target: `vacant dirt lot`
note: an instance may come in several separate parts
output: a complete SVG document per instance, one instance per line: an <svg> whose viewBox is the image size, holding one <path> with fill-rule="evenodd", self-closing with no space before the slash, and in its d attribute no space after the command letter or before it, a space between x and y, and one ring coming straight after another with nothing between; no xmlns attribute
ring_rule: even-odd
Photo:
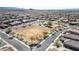
<svg viewBox="0 0 79 59"><path fill-rule="evenodd" d="M41 39L42 41L41 37L42 39L44 35L42 34L45 32L49 32L51 30L49 28L41 26L35 24L24 28L20 27L22 28L17 28L17 29L12 31L13 35L16 36L23 38L24 40L25 41L29 44L34 43L38 43Z"/></svg>

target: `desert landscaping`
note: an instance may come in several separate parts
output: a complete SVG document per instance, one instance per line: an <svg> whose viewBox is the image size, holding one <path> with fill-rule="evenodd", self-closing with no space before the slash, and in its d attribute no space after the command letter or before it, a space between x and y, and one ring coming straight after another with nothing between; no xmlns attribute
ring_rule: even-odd
<svg viewBox="0 0 79 59"><path fill-rule="evenodd" d="M36 44L43 40L46 35L47 35L52 31L53 31L58 27L60 26L57 24L53 24L52 23L51 28L47 26L42 25L41 27L39 24L33 24L29 26L19 27L18 27L14 29L13 28L11 34L16 37L17 37L23 41L30 45L31 44ZM48 24L47 23L47 25L48 25Z"/></svg>
<svg viewBox="0 0 79 59"><path fill-rule="evenodd" d="M24 40L25 41L29 44L34 43L38 43L41 39L42 41L43 36L44 38L44 33L47 32L47 33L51 30L49 28L41 26L34 24L35 25L28 26L24 28L23 27L19 28L17 28L17 29L12 31L12 33L14 36L23 38Z"/></svg>

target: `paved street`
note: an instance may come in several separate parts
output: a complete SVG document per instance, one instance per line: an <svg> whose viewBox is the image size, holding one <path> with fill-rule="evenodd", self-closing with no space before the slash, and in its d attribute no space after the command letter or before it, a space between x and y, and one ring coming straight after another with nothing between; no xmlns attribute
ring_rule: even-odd
<svg viewBox="0 0 79 59"><path fill-rule="evenodd" d="M0 37L4 39L5 41L14 46L17 50L22 51L30 51L30 49L29 48L18 41L14 39L12 39L10 40L8 35L4 34L5 33L0 32Z"/></svg>
<svg viewBox="0 0 79 59"><path fill-rule="evenodd" d="M14 39L9 39L9 36L4 33L3 34L0 30L0 37L4 39L5 41L14 46L17 50L22 51L30 51L31 49L27 47L27 46L23 44L19 41ZM54 36L53 34L54 32L50 33L53 35L51 35L45 39L44 40L39 48L35 47L34 46L33 51L44 51L56 38L60 33L64 31L64 28L62 31L58 30L57 33L56 31ZM73 26L72 26L68 28L73 28ZM68 29L67 27L65 30Z"/></svg>
<svg viewBox="0 0 79 59"><path fill-rule="evenodd" d="M53 40L62 32L60 31L58 32L57 32L55 36L52 35L45 39L45 40L41 45L41 47L33 49L35 51L43 51L53 42L51 41L55 41Z"/></svg>
<svg viewBox="0 0 79 59"><path fill-rule="evenodd" d="M70 27L66 28L61 30L63 31L58 30L55 34L56 35L52 35L45 39L45 41L40 45L42 46L38 48L36 47L32 50L35 51L43 51L47 48L48 48L49 45L56 39L59 34L66 30L70 28ZM50 33L53 34L55 32Z"/></svg>

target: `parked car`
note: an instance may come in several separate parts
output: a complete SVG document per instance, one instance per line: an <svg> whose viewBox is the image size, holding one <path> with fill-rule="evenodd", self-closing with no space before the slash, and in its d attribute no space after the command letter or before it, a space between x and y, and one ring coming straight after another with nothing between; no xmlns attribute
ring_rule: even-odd
<svg viewBox="0 0 79 59"><path fill-rule="evenodd" d="M37 45L37 48L41 47L41 45Z"/></svg>
<svg viewBox="0 0 79 59"><path fill-rule="evenodd" d="M52 33L52 35L55 35L55 33Z"/></svg>
<svg viewBox="0 0 79 59"><path fill-rule="evenodd" d="M59 30L62 31L61 27Z"/></svg>
<svg viewBox="0 0 79 59"><path fill-rule="evenodd" d="M12 35L11 37L10 35L9 39L13 39Z"/></svg>
<svg viewBox="0 0 79 59"><path fill-rule="evenodd" d="M56 33L57 32L53 32L52 35L55 35Z"/></svg>

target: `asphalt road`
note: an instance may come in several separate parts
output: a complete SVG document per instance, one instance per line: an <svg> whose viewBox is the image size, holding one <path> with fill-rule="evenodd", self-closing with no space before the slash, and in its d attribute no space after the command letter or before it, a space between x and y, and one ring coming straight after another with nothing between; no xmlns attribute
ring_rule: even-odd
<svg viewBox="0 0 79 59"><path fill-rule="evenodd" d="M9 39L9 36L1 32L0 33L0 37L2 38L7 42L12 45L19 51L30 51L30 48L29 48L18 41L14 39Z"/></svg>
<svg viewBox="0 0 79 59"><path fill-rule="evenodd" d="M44 51L54 40L62 31L58 31L60 32L56 32L56 34L54 35L52 35L48 37L45 39L44 38L45 41L40 45L42 46L38 48L36 47L32 50L35 51ZM51 33L53 34L53 32Z"/></svg>
<svg viewBox="0 0 79 59"><path fill-rule="evenodd" d="M7 42L12 45L19 51L29 51L32 50L18 41L14 39L9 39L9 36L7 34L3 33L0 31L0 37L2 38ZM56 35L52 35L48 37L45 39L43 40L45 40L41 45L41 47L33 49L35 51L44 51L54 40L62 31L57 31L59 32L55 32L55 34ZM50 33L53 34L54 32Z"/></svg>
<svg viewBox="0 0 79 59"><path fill-rule="evenodd" d="M58 30L56 33L55 31L55 35L52 35L46 38L44 42L43 42L39 48L36 47L32 50L35 51L43 51L55 40L59 34L68 29L69 28L64 28L66 29L62 29L62 31ZM50 33L53 34L54 32Z"/></svg>
<svg viewBox="0 0 79 59"><path fill-rule="evenodd" d="M30 51L32 49L29 48L25 45L24 45L20 42L14 39L10 40L8 35L5 34L0 31L0 37L2 38L7 42L12 45L19 51ZM45 40L38 49L36 46L34 49L33 47L33 51L44 51L56 38L60 33L64 31L64 28L62 31L58 31L54 34L56 35L52 35L48 37L45 39L43 40ZM50 33L53 34L55 32ZM66 29L65 28L65 30L66 30Z"/></svg>

